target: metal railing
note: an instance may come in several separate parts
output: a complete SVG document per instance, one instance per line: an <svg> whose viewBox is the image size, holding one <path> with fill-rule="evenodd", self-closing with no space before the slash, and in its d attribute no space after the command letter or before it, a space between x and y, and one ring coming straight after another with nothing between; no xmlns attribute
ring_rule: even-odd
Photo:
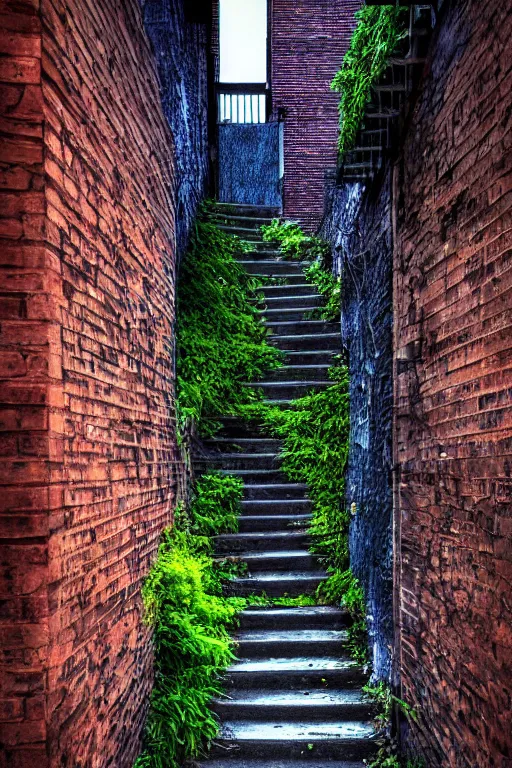
<svg viewBox="0 0 512 768"><path fill-rule="evenodd" d="M231 123L254 124L267 122L268 116L269 92L266 83L216 83L217 103L217 119L219 124Z"/></svg>

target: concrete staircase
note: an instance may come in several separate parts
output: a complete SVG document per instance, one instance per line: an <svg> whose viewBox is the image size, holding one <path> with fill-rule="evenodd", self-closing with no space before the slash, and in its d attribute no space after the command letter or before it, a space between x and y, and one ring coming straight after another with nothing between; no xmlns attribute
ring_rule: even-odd
<svg viewBox="0 0 512 768"><path fill-rule="evenodd" d="M370 708L360 689L366 679L363 669L349 658L346 651L348 616L337 608L317 606L297 608L252 608L241 613L237 659L225 678L226 696L213 703L220 720L220 733L204 766L215 768L358 768L376 751ZM261 433L258 427L227 418L219 435L205 444L205 453L198 460L205 467L214 468L242 477L245 485L239 533L216 536L216 551L219 557L237 557L247 564L247 574L230 582L233 595L266 594L271 597L312 594L327 575L309 549L308 524L312 515L305 484L289 482L280 467L279 442ZM240 256L249 272L274 279L264 286L265 304L264 313L272 343L287 353L286 366L269 374L267 380L257 383L268 400L285 407L294 399L329 384L327 370L333 357L339 350L339 324L307 319L307 313L322 302L315 288L303 278L304 264L283 260L271 245L263 242L259 228L279 214L271 209L218 205L214 218L225 231L236 234L251 244L251 252Z"/></svg>

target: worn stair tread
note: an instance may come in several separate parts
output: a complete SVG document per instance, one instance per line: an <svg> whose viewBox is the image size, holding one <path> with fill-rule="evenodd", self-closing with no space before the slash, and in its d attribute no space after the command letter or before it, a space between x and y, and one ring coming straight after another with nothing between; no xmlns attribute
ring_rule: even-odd
<svg viewBox="0 0 512 768"><path fill-rule="evenodd" d="M256 606L248 608L240 613L240 624L241 628L258 629L278 626L284 629L288 629L296 624L300 629L304 626L313 626L346 627L350 622L350 615L342 609L324 605L315 605L287 608L263 608Z"/></svg>
<svg viewBox="0 0 512 768"><path fill-rule="evenodd" d="M306 673L311 672L315 672L326 673L331 671L344 670L357 670L360 666L354 661L346 657L320 657L312 658L308 657L282 658L247 660L240 660L233 663L229 669L229 673L233 674L249 672L261 674L276 674L292 672Z"/></svg>
<svg viewBox="0 0 512 768"><path fill-rule="evenodd" d="M323 689L282 690L276 691L264 689L230 689L223 698L215 699L219 702L229 701L255 707L274 706L293 707L298 708L304 705L313 705L319 708L335 705L367 705L370 712L372 706L360 690L354 689L329 690Z"/></svg>
<svg viewBox="0 0 512 768"><path fill-rule="evenodd" d="M258 310L267 319L275 317L281 317L286 318L289 314L299 312L304 313L313 311L319 308L316 304L312 304L311 306L285 307L274 308L270 307L263 308ZM304 322L303 318L297 322Z"/></svg>
<svg viewBox="0 0 512 768"><path fill-rule="evenodd" d="M323 759L316 759L314 763L302 760L271 758L264 760L257 760L238 758L229 756L229 763L226 763L226 758L218 760L214 759L200 764L200 768L227 768L227 764L231 768L365 768L365 763L361 761L357 762L351 761L333 761L327 758Z"/></svg>
<svg viewBox="0 0 512 768"><path fill-rule="evenodd" d="M306 557L312 557L311 552L306 549L302 550L262 551L255 552L251 551L237 555L249 564L253 561L266 560L278 560L287 558L292 559L300 559Z"/></svg>
<svg viewBox="0 0 512 768"><path fill-rule="evenodd" d="M302 284L301 288L309 286L312 292L308 294L304 294L290 295L283 297L270 297L266 300L271 303L275 302L284 303L286 304L291 303L296 299L299 299L301 301L312 300L316 305L316 301L322 298L321 294L317 292L313 292L313 286L310 284ZM274 311L278 311L277 309Z"/></svg>
<svg viewBox="0 0 512 768"><path fill-rule="evenodd" d="M293 513L294 514L271 515L254 515L246 514L242 516L245 521L262 521L260 522L269 521L286 521L295 520L298 522L304 522L309 520L313 517L311 513L305 513L301 514Z"/></svg>
<svg viewBox="0 0 512 768"><path fill-rule="evenodd" d="M298 529L307 529L312 518L312 514L296 515L259 515L255 516L251 515L242 515L239 519L241 532L248 531L259 531L263 532L285 530L297 528Z"/></svg>
<svg viewBox="0 0 512 768"><path fill-rule="evenodd" d="M241 500L242 507L251 507L258 508L258 506L273 506L278 507L281 505L305 505L303 506L311 505L311 501L306 498L302 498L294 500L288 499L255 500Z"/></svg>
<svg viewBox="0 0 512 768"><path fill-rule="evenodd" d="M284 490L289 491L293 490L302 491L307 491L307 484L299 483L277 483L261 484L257 483L255 484L248 484L245 486L247 489L251 489L268 488L274 490Z"/></svg>
<svg viewBox="0 0 512 768"><path fill-rule="evenodd" d="M311 742L326 739L375 739L375 731L371 722L360 721L334 722L314 722L310 723L292 722L268 722L243 720L245 721L226 721L221 724L220 739L236 740L241 741L247 740L256 741L280 741L287 740Z"/></svg>
<svg viewBox="0 0 512 768"><path fill-rule="evenodd" d="M255 444L267 444L272 443L277 445L282 442L278 439L262 437L242 437L238 438L220 437L216 436L206 441L208 443L231 444L235 445L238 444L244 445Z"/></svg>
<svg viewBox="0 0 512 768"><path fill-rule="evenodd" d="M303 388L310 387L310 388L331 386L334 382L331 380L311 380L307 381L303 380L291 380L289 381L260 381L250 384L251 387L259 387L278 390L290 387L295 388Z"/></svg>
<svg viewBox="0 0 512 768"><path fill-rule="evenodd" d="M292 334L294 335L286 334L288 335L270 334L269 336L272 340L277 339L282 340L289 339L296 340L305 339L310 340L322 338L323 339L339 339L340 335L339 333L332 333L328 333L316 334ZM333 351L333 354L336 354L336 351Z"/></svg>
<svg viewBox="0 0 512 768"><path fill-rule="evenodd" d="M254 223L256 229L256 225L266 225L271 223L272 219L271 217L245 216L237 214L233 214L223 213L217 214L213 213L215 214L210 214L209 218L213 218L215 220L226 219L250 223Z"/></svg>
<svg viewBox="0 0 512 768"><path fill-rule="evenodd" d="M302 532L285 531L281 532L274 532L270 534L254 532L226 534L220 534L214 537L215 540L220 540L224 541L244 539L250 541L252 540L257 541L265 537L271 536L273 538L287 540L293 540L294 537L302 539L304 538L304 534Z"/></svg>
<svg viewBox="0 0 512 768"><path fill-rule="evenodd" d="M265 459L270 458L274 459L279 458L279 453L275 452L270 453L256 452L252 453L234 452L219 452L214 453L215 458L221 460L226 460L235 457L239 459L246 459L263 458ZM205 455L209 458L210 454Z"/></svg>
<svg viewBox="0 0 512 768"><path fill-rule="evenodd" d="M258 479L270 478L275 476L277 472L284 478L286 477L280 467L276 466L275 468L265 469L253 469L251 468L245 469L236 468L222 469L217 470L221 473L243 477L249 475L254 476Z"/></svg>
<svg viewBox="0 0 512 768"><path fill-rule="evenodd" d="M251 642L266 643L284 643L321 642L330 641L337 642L341 645L347 641L347 632L344 630L321 630L297 629L295 630L246 630L238 632L236 638L238 642L251 643Z"/></svg>
<svg viewBox="0 0 512 768"><path fill-rule="evenodd" d="M327 575L325 571L272 571L266 572L264 571L253 576L242 577L236 578L231 581L239 583L262 582L271 582L290 581L294 580L298 582L319 579L325 579Z"/></svg>

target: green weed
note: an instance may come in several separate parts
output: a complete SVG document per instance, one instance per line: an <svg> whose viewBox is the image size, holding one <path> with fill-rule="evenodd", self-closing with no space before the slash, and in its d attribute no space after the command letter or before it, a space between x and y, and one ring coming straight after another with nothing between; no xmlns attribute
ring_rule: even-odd
<svg viewBox="0 0 512 768"><path fill-rule="evenodd" d="M241 496L241 490L236 477L208 475L197 481L190 510L181 504L176 511L173 528L163 533L157 557L144 583L142 591L146 622L153 627L155 655L155 680L144 738L144 749L136 763L136 768L178 768L185 759L198 757L204 752L207 742L216 736L218 727L216 719L209 707L210 700L221 693L220 676L233 659L233 643L229 633L244 602L222 596L223 583L234 574L229 564L213 561L211 533L232 530L234 513Z"/></svg>
<svg viewBox="0 0 512 768"><path fill-rule="evenodd" d="M388 6L364 6L355 14L357 25L353 33L348 50L344 57L342 65L331 84L331 88L341 94L339 106L340 123L339 150L342 154L354 147L357 132L361 125L366 107L371 95L371 87L378 79L386 68L389 59L396 49L400 41L406 36L407 9Z"/></svg>
<svg viewBox="0 0 512 768"><path fill-rule="evenodd" d="M240 240L223 232L217 225L204 218L196 223L189 250L182 263L178 284L177 339L177 409L179 430L181 434L193 421L202 435L213 434L218 426L218 419L225 415L236 415L242 405L255 400L259 396L246 383L260 379L267 370L278 367L281 363L282 355L266 341L266 330L257 308L259 281L245 271L235 258L242 248Z"/></svg>

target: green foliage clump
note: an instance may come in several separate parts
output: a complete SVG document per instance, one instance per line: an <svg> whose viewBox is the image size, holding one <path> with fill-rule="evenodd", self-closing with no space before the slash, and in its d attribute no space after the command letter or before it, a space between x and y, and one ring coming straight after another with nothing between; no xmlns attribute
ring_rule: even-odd
<svg viewBox="0 0 512 768"><path fill-rule="evenodd" d="M321 262L315 260L305 271L305 276L307 281L315 284L319 292L324 297L324 306L314 310L311 314L311 317L330 321L339 320L341 312L341 278L336 278L330 270L325 269Z"/></svg>
<svg viewBox="0 0 512 768"><path fill-rule="evenodd" d="M270 432L283 441L283 469L292 481L308 483L308 495L312 502L313 518L310 530L314 543L314 549L332 569L345 570L348 566L348 555L347 538L349 517L344 510L344 472L348 451L349 427L348 400L348 373L345 366L340 365L332 368L330 374L333 381L331 386L296 400L289 409L283 410L277 407L270 407L263 411L263 419Z"/></svg>
<svg viewBox="0 0 512 768"><path fill-rule="evenodd" d="M278 243L280 252L284 258L291 258L309 261L317 259L325 259L330 250L328 243L316 236L306 235L298 223L291 221L284 221L282 222L278 219L273 219L271 224L262 226L261 229L264 241Z"/></svg>
<svg viewBox="0 0 512 768"><path fill-rule="evenodd" d="M380 731L390 732L393 708L396 707L409 718L417 721L417 711L404 701L393 694L388 683L381 681L376 685L367 685L363 687L363 691L376 707L375 724ZM385 739L384 743L377 753L374 759L368 764L368 768L423 768L423 762L418 759L407 759L399 755L399 747L397 739L388 735Z"/></svg>
<svg viewBox="0 0 512 768"><path fill-rule="evenodd" d="M381 681L374 685L367 685L363 687L363 691L375 704L378 709L378 712L375 718L376 722L382 727L388 727L391 722L393 706L397 706L400 711L408 717L416 721L418 716L417 711L406 702L393 694L390 686L386 683Z"/></svg>
<svg viewBox="0 0 512 768"><path fill-rule="evenodd" d="M346 609L350 615L352 622L348 630L348 649L351 655L358 663L369 664L370 660L369 656L368 635L366 616L366 605L364 591L359 581L355 578L350 569L342 570L333 568L329 577L319 588L318 592L320 598L330 603L341 603Z"/></svg>
<svg viewBox="0 0 512 768"><path fill-rule="evenodd" d="M233 643L228 632L244 602L222 596L222 581L231 576L230 568L213 561L210 533L232 529L234 511L242 494L237 478L208 475L196 482L194 497L190 510L182 506L177 509L173 529L164 531L156 560L145 581L142 590L147 622L153 627L155 654L155 680L146 728L143 752L136 762L136 768L178 768L187 759L201 756L207 742L217 735L218 723L208 705L211 699L221 693L220 676L233 659Z"/></svg>
<svg viewBox="0 0 512 768"><path fill-rule="evenodd" d="M340 317L341 294L341 281L332 274L332 270L325 266L330 262L331 252L329 244L317 236L306 235L298 223L289 221L282 222L278 219L274 219L271 225L261 227L264 240L277 242L284 257L294 258L311 261L304 273L307 281L315 284L318 290L324 299L324 306L314 310L311 314L311 318L330 320L336 320Z"/></svg>
<svg viewBox="0 0 512 768"><path fill-rule="evenodd" d="M245 383L260 379L265 371L280 366L282 355L266 341L266 330L257 308L259 281L245 271L235 258L242 248L240 240L223 232L215 223L201 218L196 224L189 250L182 263L178 283L177 342L178 347L177 370L177 407L179 431L182 432L186 424L193 420L202 434L212 434L217 426L215 420L224 415L237 415L241 406L257 398L254 390Z"/></svg>
<svg viewBox="0 0 512 768"><path fill-rule="evenodd" d="M240 504L243 494L243 479L232 475L225 475L215 472L209 472L203 475L193 491L190 507L191 532L205 536L213 536L222 533L235 533L238 529L238 520L241 508Z"/></svg>
<svg viewBox="0 0 512 768"><path fill-rule="evenodd" d="M371 87L383 73L389 59L406 33L407 9L389 5L385 6L364 6L355 15L357 23L341 67L331 83L331 88L341 94L339 108L340 120L339 149L342 154L353 148L358 130L362 122L366 106L370 99Z"/></svg>

